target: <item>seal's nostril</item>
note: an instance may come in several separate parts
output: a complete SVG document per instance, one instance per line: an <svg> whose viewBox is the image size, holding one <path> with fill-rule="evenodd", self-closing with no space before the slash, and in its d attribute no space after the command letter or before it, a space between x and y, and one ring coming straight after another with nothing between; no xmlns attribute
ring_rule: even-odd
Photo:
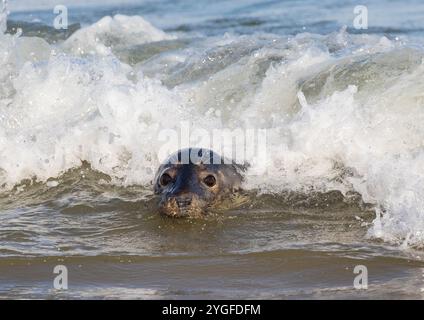
<svg viewBox="0 0 424 320"><path fill-rule="evenodd" d="M176 200L178 207L187 207L191 205L192 199L193 198L183 197L179 197L177 198L176 199Z"/></svg>

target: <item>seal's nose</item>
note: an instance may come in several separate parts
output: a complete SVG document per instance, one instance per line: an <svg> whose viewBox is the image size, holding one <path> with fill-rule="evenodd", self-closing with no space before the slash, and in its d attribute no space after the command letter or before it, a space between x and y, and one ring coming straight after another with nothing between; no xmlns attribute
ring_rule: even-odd
<svg viewBox="0 0 424 320"><path fill-rule="evenodd" d="M160 211L165 214L172 217L189 217L187 216L196 217L201 217L204 213L203 206L203 202L199 201L198 197L195 195L186 193L177 196L167 197L162 199L160 203Z"/></svg>
<svg viewBox="0 0 424 320"><path fill-rule="evenodd" d="M182 196L178 197L175 198L175 199L179 208L185 208L190 206L192 202L192 197Z"/></svg>

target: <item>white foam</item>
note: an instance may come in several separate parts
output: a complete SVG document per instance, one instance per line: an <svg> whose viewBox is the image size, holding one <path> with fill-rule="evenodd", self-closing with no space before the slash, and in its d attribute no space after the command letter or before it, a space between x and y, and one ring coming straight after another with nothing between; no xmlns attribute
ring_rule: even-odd
<svg viewBox="0 0 424 320"><path fill-rule="evenodd" d="M3 0L2 1L0 4L0 34L2 34L6 31L7 27L7 7L6 2L7 1Z"/></svg>
<svg viewBox="0 0 424 320"><path fill-rule="evenodd" d="M66 40L63 46L71 51L72 53L84 55L89 54L95 54L108 55L114 47L125 47L142 44L148 42L165 40L175 38L166 34L161 30L156 28L146 20L139 16L127 16L118 14L112 17L108 16L89 26L76 31L70 38Z"/></svg>

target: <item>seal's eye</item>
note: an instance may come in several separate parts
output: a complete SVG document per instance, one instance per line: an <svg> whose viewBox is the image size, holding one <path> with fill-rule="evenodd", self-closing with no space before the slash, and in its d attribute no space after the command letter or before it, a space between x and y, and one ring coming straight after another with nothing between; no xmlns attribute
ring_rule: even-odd
<svg viewBox="0 0 424 320"><path fill-rule="evenodd" d="M214 176L213 175L210 175L206 176L203 180L203 181L208 187L212 187L216 184L216 180Z"/></svg>
<svg viewBox="0 0 424 320"><path fill-rule="evenodd" d="M166 186L167 185L173 181L172 177L169 174L165 173L161 176L160 181L160 183L162 186Z"/></svg>

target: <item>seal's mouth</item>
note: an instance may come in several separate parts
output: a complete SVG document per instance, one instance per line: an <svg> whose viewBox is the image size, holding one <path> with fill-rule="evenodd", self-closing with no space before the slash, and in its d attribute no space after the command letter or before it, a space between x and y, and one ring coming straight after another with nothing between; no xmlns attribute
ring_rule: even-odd
<svg viewBox="0 0 424 320"><path fill-rule="evenodd" d="M166 198L161 201L159 205L159 211L167 216L176 218L193 217L201 217L206 215L206 212L202 206L199 206L198 201L194 201L192 197L172 197L170 198Z"/></svg>

